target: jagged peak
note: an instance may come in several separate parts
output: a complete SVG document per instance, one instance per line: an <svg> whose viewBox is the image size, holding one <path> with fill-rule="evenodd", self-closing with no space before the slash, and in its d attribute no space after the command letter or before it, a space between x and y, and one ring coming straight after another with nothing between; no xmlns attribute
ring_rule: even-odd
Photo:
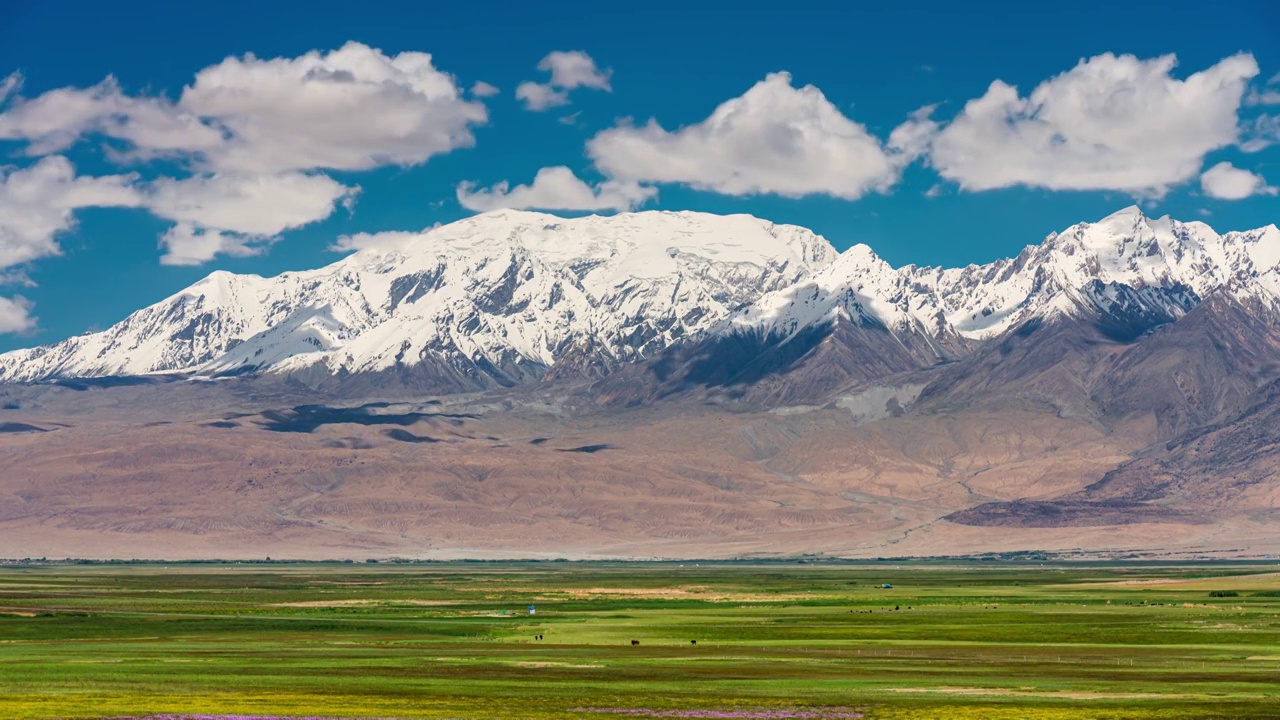
<svg viewBox="0 0 1280 720"><path fill-rule="evenodd" d="M841 303L843 291L856 292L858 304L892 329L917 325L978 340L995 336L1029 319L1074 311L1090 283L1127 285L1136 290L1187 287L1201 294L1240 275L1265 271L1280 264L1280 238L1264 230L1245 233L1239 241L1219 235L1203 223L1180 223L1166 215L1152 220L1136 205L1119 210L1098 221L1079 223L1049 236L1039 245L1029 245L1015 258L951 269L907 265L895 270L865 246L854 246L815 278L813 285L825 291L827 303ZM795 293L786 291L760 301L760 311L738 317L788 327L804 322L796 313L808 318L826 318L826 310L792 302Z"/></svg>
<svg viewBox="0 0 1280 720"><path fill-rule="evenodd" d="M854 245L839 255L835 260L821 275L837 280L844 278L881 273L891 275L897 272L888 262L883 259L867 245L859 243Z"/></svg>
<svg viewBox="0 0 1280 720"><path fill-rule="evenodd" d="M109 329L55 344L40 358L19 352L0 357L0 379L36 380L56 375L81 376L182 371L215 373L245 368L287 371L323 365L316 373L374 372L426 362L457 370L456 384L487 375L501 382L528 380L556 361L564 344L591 343L604 361L632 361L706 327L764 293L808 278L839 255L828 242L810 231L745 215L719 216L706 213L653 211L567 218L536 212L506 210L487 213L419 232L390 233L384 244L375 235L352 237L349 244L363 248L322 268L283 273L269 278L216 271L169 298L134 313Z"/></svg>
<svg viewBox="0 0 1280 720"><path fill-rule="evenodd" d="M1122 222L1135 223L1147 219L1147 216L1138 205L1134 204L1118 210L1108 215L1094 224L1115 223L1124 223Z"/></svg>
<svg viewBox="0 0 1280 720"><path fill-rule="evenodd" d="M236 288L251 283L263 281L261 276L249 274L238 274L223 270L215 270L202 279L173 295L167 300L202 298L207 302L214 303L228 302L233 298Z"/></svg>

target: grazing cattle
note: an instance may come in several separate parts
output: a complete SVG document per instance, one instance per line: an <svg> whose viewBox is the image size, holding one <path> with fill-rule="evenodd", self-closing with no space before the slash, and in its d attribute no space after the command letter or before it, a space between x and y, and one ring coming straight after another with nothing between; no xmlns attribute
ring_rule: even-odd
<svg viewBox="0 0 1280 720"><path fill-rule="evenodd" d="M697 643L697 641L696 640L692 640L690 641L692 645L696 645Z"/></svg>
<svg viewBox="0 0 1280 720"><path fill-rule="evenodd" d="M637 640L634 640L634 639L630 641L632 646L636 646L640 644L641 643Z"/></svg>

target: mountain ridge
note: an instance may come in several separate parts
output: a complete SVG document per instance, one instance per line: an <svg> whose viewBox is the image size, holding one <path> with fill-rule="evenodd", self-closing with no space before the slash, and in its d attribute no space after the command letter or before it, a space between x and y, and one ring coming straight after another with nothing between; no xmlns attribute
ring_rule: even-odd
<svg viewBox="0 0 1280 720"><path fill-rule="evenodd" d="M590 250L591 241L617 248L624 239L594 236L561 246L559 221L538 215L529 242L550 245L545 258L510 240L510 228L462 239L454 255L403 249L395 237L331 271L328 304L295 302L317 276L289 275L273 329L221 351L220 382L191 382L187 376L0 383L7 452L0 457L0 539L37 555L131 557L165 546L177 556L424 557L734 557L770 553L876 557L1024 550L1257 556L1280 551L1280 431L1280 318L1274 293L1278 239L1274 227L1220 235L1203 224L1151 219L1130 208L1099 223L1079 223L1010 259L954 270L891 267L863 245L837 256L812 234L738 217L775 260L708 235L683 247L670 233L649 234L643 282L632 282L626 252ZM206 312L220 302L241 303L257 281L223 273L186 295L179 306L154 309L159 338L199 352L232 317ZM373 371L317 363L258 373L240 357L276 348L289 358L328 358L364 339L414 359L435 335L415 331L441 316L444 339L420 362L389 361ZM654 219L709 228L707 215L623 216L623 224ZM436 272L456 255L454 275Z"/></svg>
<svg viewBox="0 0 1280 720"><path fill-rule="evenodd" d="M0 382L173 373L204 376L269 375L317 389L372 393L384 387L429 393L469 392L553 378L598 377L685 345L710 342L736 346L740 364L762 366L750 353L801 359L809 349L775 350L801 336L816 344L834 321L852 322L847 367L860 362L851 332L877 347L874 331L886 331L906 355L883 366L888 373L958 360L1017 328L1055 316L1089 316L1116 339L1131 339L1159 325L1176 321L1211 294L1224 292L1274 314L1280 306L1280 231L1274 226L1220 235L1204 223L1148 218L1134 205L1093 223L1078 223L1007 259L959 268L891 266L863 244L840 253L812 231L747 216L655 211L570 219L522 211L494 211L416 234L395 233L323 268L266 278L219 271L101 332L0 355Z"/></svg>
<svg viewBox="0 0 1280 720"><path fill-rule="evenodd" d="M755 299L759 292L788 285L837 256L828 242L806 230L741 216L657 212L567 220L537 213L498 211L411 236L406 242L363 249L323 268L265 278L218 272L102 332L0 356L0 379L26 381L52 378L181 372L209 374L269 370L285 373L325 364L330 374L378 371L429 359L456 384L477 389L537 378L563 349L590 341L605 348L605 362L624 362L641 357L649 343L666 344Z"/></svg>

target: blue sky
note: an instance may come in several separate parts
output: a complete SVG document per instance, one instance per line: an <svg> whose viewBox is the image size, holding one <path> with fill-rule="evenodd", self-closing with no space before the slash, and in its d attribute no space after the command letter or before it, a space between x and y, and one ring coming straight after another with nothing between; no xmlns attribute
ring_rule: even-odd
<svg viewBox="0 0 1280 720"><path fill-rule="evenodd" d="M0 351L103 328L218 269L266 274L325 265L341 256L329 248L340 235L422 228L474 214L458 201L458 186L528 185L540 169L562 167L599 193L585 198L562 177L531 195L477 195L469 205L551 203L570 215L589 205L747 213L813 228L841 249L864 241L891 263L959 265L1009 255L1049 233L1138 202L1151 214L1206 221L1221 232L1280 222L1280 8L1274 2L1011 4L914 3L897 9L864 3L338 3L334 2L48 3L13 0L0 4L0 78L13 78L0 99L0 151L8 183L0 193ZM326 55L353 41L361 44L356 81L376 80L400 53L429 53L431 68L347 100L303 94L289 74L309 51L333 81ZM515 95L522 82L566 102L536 112ZM307 110L300 97L325 107L323 122L288 119ZM719 125L705 123L721 104L739 98L736 112ZM999 104L999 122L965 104L983 97ZM235 72L197 79L196 74L237 57ZM433 82L429 103L396 82ZM252 90L252 103L236 98L237 77ZM456 83L456 98L439 100L441 83ZM473 93L479 80L499 89L491 97ZM1046 133L1047 151L1034 151L1034 134ZM402 115L417 134L398 136ZM995 80L1017 89L988 93Z"/></svg>

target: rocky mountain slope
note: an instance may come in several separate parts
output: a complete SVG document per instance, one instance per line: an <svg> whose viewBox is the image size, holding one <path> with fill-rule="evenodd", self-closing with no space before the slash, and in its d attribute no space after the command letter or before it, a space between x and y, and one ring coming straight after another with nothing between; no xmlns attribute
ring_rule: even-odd
<svg viewBox="0 0 1280 720"><path fill-rule="evenodd" d="M420 234L396 234L325 268L266 278L218 272L170 298L138 312L108 330L0 356L0 382L165 373L274 375L287 377L313 388L345 387L355 395L400 387L437 393L516 385L544 377L596 376L677 346L676 355L659 365L682 383L751 383L803 358L834 356L820 385L834 386L957 360L1028 324L1061 317L1086 317L1107 338L1124 342L1185 315L1206 297L1223 294L1268 314L1280 307L1280 231L1275 226L1220 235L1203 223L1148 218L1132 206L1095 223L1081 223L1026 249L1015 258L958 269L891 267L862 244L838 255L825 240L804 229L741 216L651 212L566 220L535 213L504 211L489 213ZM824 342L842 347L811 353Z"/></svg>
<svg viewBox="0 0 1280 720"><path fill-rule="evenodd" d="M1075 225L1008 260L961 269L893 268L862 245L838 255L817 235L748 218L656 213L568 221L527 213L492 214L363 250L325 269L267 279L219 274L103 333L0 357L8 379L61 378L55 383L0 383L0 545L39 555L207 557L533 556L720 557L817 552L877 557L1032 549L1194 557L1280 553L1280 404L1279 230L1218 233L1201 224L1149 218L1131 207L1099 222ZM188 381L173 372L232 375L217 383ZM419 395L394 403L389 387Z"/></svg>
<svg viewBox="0 0 1280 720"><path fill-rule="evenodd" d="M588 372L640 359L710 325L769 291L790 286L832 262L837 254L825 240L802 228L777 225L750 217L654 212L567 220L535 213L500 210L419 234L399 235L323 268L266 278L219 272L102 332L0 356L0 380L19 381L183 372L196 374L259 373L291 376L318 387L344 382L371 391L400 384L426 391L445 392L516 384L538 378L554 363L568 364Z"/></svg>
<svg viewBox="0 0 1280 720"><path fill-rule="evenodd" d="M1274 224L1257 230L1219 235L1204 223L1148 218L1136 207L1128 207L1095 223L1080 223L1027 248L1015 258L954 269L909 266L895 270L863 245L854 246L816 276L770 294L730 317L724 332L747 329L785 336L817 323L839 317L856 322L878 324L898 333L924 334L938 341L940 357L956 353L957 337L972 341L989 340L1034 318L1095 313L1113 318L1118 336L1130 336L1181 316L1200 299L1221 291L1238 298L1263 298L1272 305L1280 291L1280 231Z"/></svg>
<svg viewBox="0 0 1280 720"><path fill-rule="evenodd" d="M1094 223L1081 223L1026 249L1015 258L958 269L907 267L893 269L865 246L855 246L812 277L768 294L717 324L705 337L672 349L639 373L648 376L638 385L636 375L599 385L599 391L637 402L694 387L735 387L734 395L785 402L813 402L829 399L839 390L879 378L964 361L946 382L956 386L962 373L973 391L990 390L1010 376L1027 376L1074 355L1044 340L1069 327L1082 337L1061 343L1086 345L1131 343L1157 327L1178 321L1209 297L1240 306L1269 323L1280 324L1280 231L1273 225L1253 231L1218 234L1203 223L1148 218L1133 206ZM793 377L790 388L779 388L775 379L764 394L758 387L765 375ZM1007 357L1014 346L1035 348L1040 357ZM1036 342L1027 345L1020 339L1038 331Z"/></svg>

